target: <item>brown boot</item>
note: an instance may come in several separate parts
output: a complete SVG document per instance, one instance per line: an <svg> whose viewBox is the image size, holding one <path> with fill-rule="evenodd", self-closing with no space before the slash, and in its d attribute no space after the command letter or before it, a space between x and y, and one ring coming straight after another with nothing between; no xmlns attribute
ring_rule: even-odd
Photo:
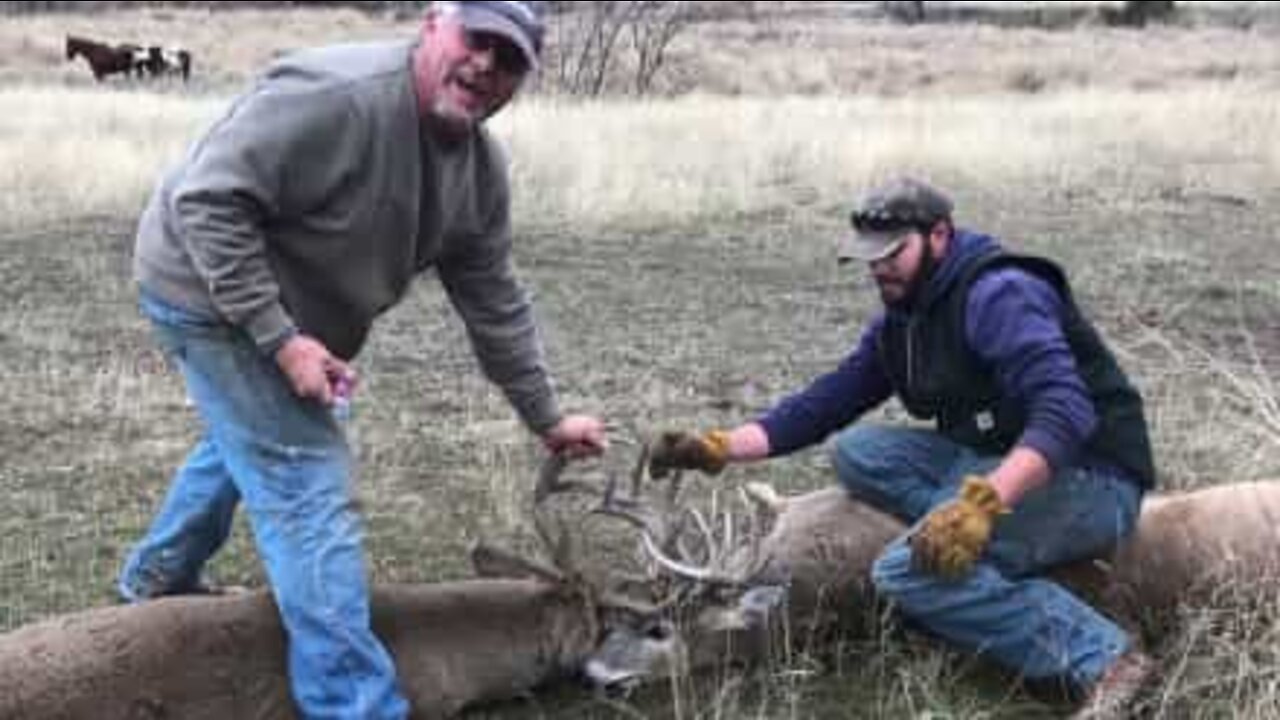
<svg viewBox="0 0 1280 720"><path fill-rule="evenodd" d="M1073 720L1122 720L1131 716L1130 707L1136 697L1155 670L1155 661L1138 650L1130 650L1116 660L1090 690L1079 710L1071 716Z"/></svg>

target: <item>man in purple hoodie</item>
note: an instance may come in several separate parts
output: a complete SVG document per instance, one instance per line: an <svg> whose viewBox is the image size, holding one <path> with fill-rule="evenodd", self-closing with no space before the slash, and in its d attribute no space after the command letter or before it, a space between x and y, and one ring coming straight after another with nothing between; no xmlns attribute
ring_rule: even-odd
<svg viewBox="0 0 1280 720"><path fill-rule="evenodd" d="M1029 679L1065 680L1086 697L1079 717L1120 716L1153 668L1123 630L1064 588L1039 576L1050 566L1103 552L1134 528L1143 493L1153 485L1155 475L1141 399L1094 328L1078 309L1063 271L1049 260L1007 253L993 238L954 227L951 200L937 189L911 178L898 178L868 193L851 216L854 232L841 245L841 258L866 262L885 307L866 327L857 346L835 369L779 403L757 420L726 431L665 433L656 444L649 469L656 478L677 467L718 473L729 463L779 457L813 445L838 432L831 452L839 481L854 496L902 519L913 528L885 550L872 571L875 587L910 619L950 642L989 657ZM852 423L894 395L914 418L935 421L935 429L875 426Z"/></svg>

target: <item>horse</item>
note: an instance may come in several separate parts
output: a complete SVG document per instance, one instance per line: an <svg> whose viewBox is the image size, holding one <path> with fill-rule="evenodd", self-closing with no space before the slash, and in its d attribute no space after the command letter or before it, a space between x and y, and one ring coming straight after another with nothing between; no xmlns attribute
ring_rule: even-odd
<svg viewBox="0 0 1280 720"><path fill-rule="evenodd" d="M189 78L191 70L191 52L181 48L167 48L152 45L145 49L145 59L141 61L141 66L154 77L170 74L179 74L185 83Z"/></svg>
<svg viewBox="0 0 1280 720"><path fill-rule="evenodd" d="M90 67L95 79L100 82L108 75L120 73L140 73L136 60L136 54L142 49L136 45L110 45L85 38L68 35L65 45L66 58L69 62L77 56L83 56Z"/></svg>

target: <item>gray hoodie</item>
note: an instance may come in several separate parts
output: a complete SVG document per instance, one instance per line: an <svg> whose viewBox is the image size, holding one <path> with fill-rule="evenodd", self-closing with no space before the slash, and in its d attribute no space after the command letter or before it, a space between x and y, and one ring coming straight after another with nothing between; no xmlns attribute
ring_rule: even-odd
<svg viewBox="0 0 1280 720"><path fill-rule="evenodd" d="M134 272L142 288L176 305L215 316L243 329L266 354L298 331L315 337L341 358L355 357L374 318L400 300L415 274L433 267L464 322L483 371L501 388L526 424L536 431L547 430L560 418L530 306L512 266L509 191L505 156L484 128L457 146L441 146L421 131L410 64L411 42L336 46L297 53L273 64L251 90L238 99L155 190L139 222Z"/></svg>

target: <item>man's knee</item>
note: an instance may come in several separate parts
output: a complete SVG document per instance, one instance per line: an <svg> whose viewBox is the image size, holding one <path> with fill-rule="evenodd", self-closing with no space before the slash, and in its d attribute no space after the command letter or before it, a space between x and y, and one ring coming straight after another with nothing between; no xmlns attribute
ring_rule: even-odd
<svg viewBox="0 0 1280 720"><path fill-rule="evenodd" d="M919 581L919 577L912 568L910 547L905 536L890 543L873 564L871 576L873 586L878 594L887 599L899 599L908 586Z"/></svg>
<svg viewBox="0 0 1280 720"><path fill-rule="evenodd" d="M889 459L897 455L892 449L901 442L900 430L873 426L856 426L839 433L831 449L832 461L841 484L854 493L866 487L880 487L885 480L894 475L893 462Z"/></svg>

